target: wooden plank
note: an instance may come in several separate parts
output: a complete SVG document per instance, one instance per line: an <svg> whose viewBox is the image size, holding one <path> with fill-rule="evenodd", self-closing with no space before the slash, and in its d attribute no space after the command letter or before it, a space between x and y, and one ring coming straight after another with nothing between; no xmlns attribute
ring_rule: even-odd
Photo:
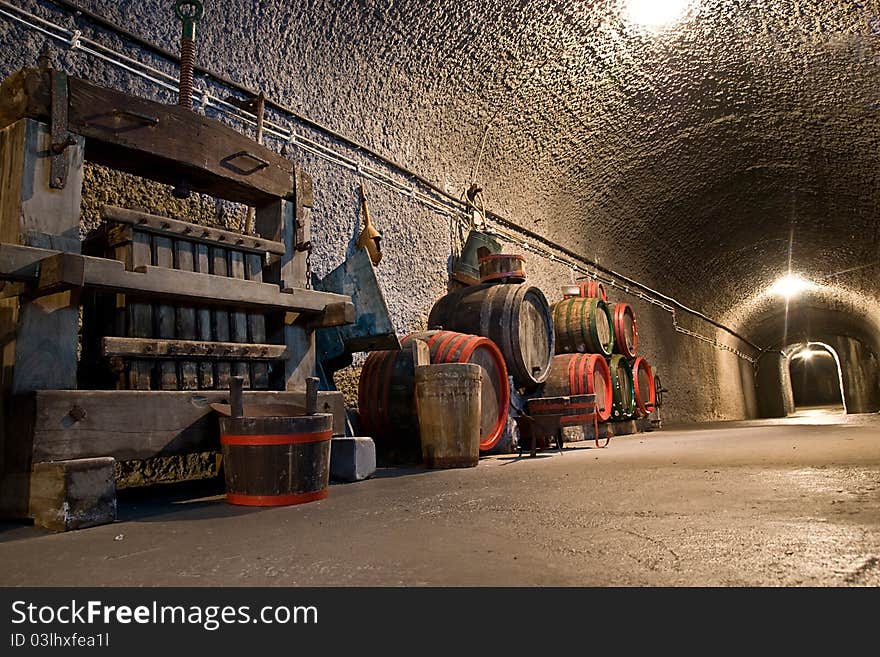
<svg viewBox="0 0 880 657"><path fill-rule="evenodd" d="M149 338L154 336L153 327L153 308L151 304L131 299L125 299L124 311L126 315L126 335L137 338ZM149 264L152 258L152 247L150 235L145 234L134 235L130 246L123 248L126 258L124 262L126 270ZM128 388L135 390L150 390L153 386L152 381L155 362L151 360L140 360L129 364L128 369Z"/></svg>
<svg viewBox="0 0 880 657"><path fill-rule="evenodd" d="M159 303L154 305L156 332L159 338L167 338L172 339L176 337L176 314L174 306L166 303ZM172 240L166 237L153 236L154 265L169 270L173 270L174 261ZM178 389L177 363L170 361L161 361L158 366L159 374L159 387L164 390L174 390Z"/></svg>
<svg viewBox="0 0 880 657"><path fill-rule="evenodd" d="M81 255L84 260L85 286L109 292L119 292L210 305L233 306L243 308L281 310L300 313L321 313L328 304L350 302L350 298L343 295L306 289L280 290L278 285L226 278L195 272L186 272L151 266L140 266L134 271L125 271L122 264L114 260ZM11 280L35 280L38 262L57 251L0 243L0 278Z"/></svg>
<svg viewBox="0 0 880 657"><path fill-rule="evenodd" d="M263 313L249 313L247 317L248 340L253 343L266 343L266 321ZM264 362L251 363L251 386L255 389L269 389L269 364ZM245 257L245 273L248 280L262 282L263 260L257 255L248 253Z"/></svg>
<svg viewBox="0 0 880 657"><path fill-rule="evenodd" d="M97 86L75 77L69 77L69 131L89 138L89 160L138 176L172 185L185 178L192 190L259 207L275 198L289 195L293 189L293 166L290 161L224 124L181 107L138 98L115 90ZM48 79L33 69L27 70L10 91L16 94L10 102L0 96L0 119L33 118L48 121L50 110Z"/></svg>
<svg viewBox="0 0 880 657"><path fill-rule="evenodd" d="M182 340L193 340L197 339L196 314L195 307L187 305L179 305L177 309L176 337ZM178 239L174 241L175 255L175 269L186 271L196 271L194 252L192 243L182 239ZM180 388L186 390L198 389L198 363L193 360L184 360L179 363L179 378Z"/></svg>
<svg viewBox="0 0 880 657"><path fill-rule="evenodd" d="M286 359L287 349L285 345L257 343L219 342L195 340L169 340L146 338L104 337L102 341L102 355L106 357L119 356L134 358L175 358L179 359L189 357L204 359L224 360L235 359L265 361Z"/></svg>
<svg viewBox="0 0 880 657"><path fill-rule="evenodd" d="M216 412L211 409L210 403L226 403L229 394L221 391L157 391L149 392L127 391L40 391L33 394L36 408L33 435L33 462L111 456L119 460L143 459L159 456L219 450L219 430ZM292 405L294 415L305 409L305 390L293 392L269 391L245 391L244 396L245 405ZM318 411L332 413L334 417L333 430L335 435L345 435L345 410L342 392L318 391ZM78 419L70 414L73 408L79 409L75 414Z"/></svg>
<svg viewBox="0 0 880 657"><path fill-rule="evenodd" d="M279 256L284 255L284 246L282 242L263 239L258 236L247 235L211 227L203 226L171 218L114 206L105 206L103 210L104 221L117 222L136 227L136 229L175 238L182 237L193 242L215 246L231 247L257 255L268 253Z"/></svg>
<svg viewBox="0 0 880 657"><path fill-rule="evenodd" d="M197 311L198 338L203 341L211 341L213 336L211 311L207 308L201 306ZM214 389L214 363L204 360L199 363L199 388L204 389ZM210 258L209 247L205 244L196 244L196 268L198 272L210 274Z"/></svg>
<svg viewBox="0 0 880 657"><path fill-rule="evenodd" d="M212 310L214 340L221 342L230 342L229 312L220 309ZM226 250L221 248L211 248L211 255L212 260L211 273L216 277L228 277L228 263ZM216 375L215 379L216 387L224 390L230 388L232 372L232 367L230 361L222 361L217 363L215 369Z"/></svg>
<svg viewBox="0 0 880 657"><path fill-rule="evenodd" d="M234 311L230 314L231 336L233 342L248 343L248 325L246 312ZM245 269L244 254L240 251L234 249L229 252L229 274L232 278L245 280ZM247 363L239 362L233 362L233 375L242 377L244 388L251 388L250 369Z"/></svg>

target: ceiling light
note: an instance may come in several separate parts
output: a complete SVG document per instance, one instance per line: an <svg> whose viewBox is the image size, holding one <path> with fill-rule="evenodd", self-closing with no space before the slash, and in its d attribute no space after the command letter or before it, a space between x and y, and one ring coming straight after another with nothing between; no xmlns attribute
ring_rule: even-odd
<svg viewBox="0 0 880 657"><path fill-rule="evenodd" d="M627 11L630 21L651 28L661 28L678 20L685 14L692 0L627 0Z"/></svg>
<svg viewBox="0 0 880 657"><path fill-rule="evenodd" d="M776 296L781 296L789 300L803 292L816 289L817 285L795 274L787 274L772 284L768 289L768 294Z"/></svg>

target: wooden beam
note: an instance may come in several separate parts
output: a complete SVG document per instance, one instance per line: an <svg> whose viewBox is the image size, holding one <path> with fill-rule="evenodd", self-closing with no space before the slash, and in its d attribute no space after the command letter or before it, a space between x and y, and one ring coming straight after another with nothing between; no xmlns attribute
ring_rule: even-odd
<svg viewBox="0 0 880 657"><path fill-rule="evenodd" d="M328 304L320 315L310 317L306 324L308 329L326 328L346 325L351 324L355 321L355 309L353 303L349 302Z"/></svg>
<svg viewBox="0 0 880 657"><path fill-rule="evenodd" d="M259 254L269 253L279 256L284 255L285 249L283 243L254 236L199 225L158 215L112 206L106 206L103 211L104 220L129 225L143 231L210 245L236 249L245 252Z"/></svg>
<svg viewBox="0 0 880 657"><path fill-rule="evenodd" d="M283 360L287 354L286 345L230 342L216 342L197 340L171 340L144 338L104 337L102 341L102 355L106 357L117 356L128 358L175 358L179 359L190 358L225 360L251 360L262 361Z"/></svg>
<svg viewBox="0 0 880 657"><path fill-rule="evenodd" d="M126 271L123 263L115 260L88 256L76 256L83 259L84 286L107 292L127 293L160 298L167 300L175 299L203 305L223 305L247 308L281 310L290 312L321 313L328 304L351 302L348 296L305 289L295 289L283 292L277 285L222 277L196 272L188 272L152 266L137 267L134 271ZM10 244L0 244L0 277L9 280L36 280L39 262L59 252Z"/></svg>
<svg viewBox="0 0 880 657"><path fill-rule="evenodd" d="M36 405L33 433L33 462L112 456L118 460L144 459L160 456L219 450L219 430L216 412L211 408L210 403L226 403L229 392L217 391L54 391L33 392L31 403ZM271 391L244 391L245 406L260 405L297 414L305 407L305 390L289 392ZM334 414L333 429L335 435L345 435L345 410L342 392L320 391L318 395L318 411Z"/></svg>
<svg viewBox="0 0 880 657"><path fill-rule="evenodd" d="M38 295L44 295L67 290L83 288L85 282L84 273L84 261L80 255L69 253L61 252L40 261L39 274L36 289Z"/></svg>
<svg viewBox="0 0 880 657"><path fill-rule="evenodd" d="M185 178L191 190L258 207L293 192L293 163L228 126L184 108L143 99L112 89L101 87L71 76L69 80L69 131L88 138L89 160L145 178L173 185ZM5 125L20 117L48 121L50 112L48 76L36 69L25 69L6 81L0 99L0 124Z"/></svg>

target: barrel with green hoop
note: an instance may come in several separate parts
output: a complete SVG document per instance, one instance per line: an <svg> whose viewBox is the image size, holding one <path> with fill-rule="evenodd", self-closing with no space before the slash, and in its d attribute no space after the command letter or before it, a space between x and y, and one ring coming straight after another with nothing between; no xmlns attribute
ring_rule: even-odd
<svg viewBox="0 0 880 657"><path fill-rule="evenodd" d="M611 355L614 345L614 335L612 327L612 318L606 303L599 298L591 298L573 297L559 302L553 306L553 319L556 349L556 354L575 353L596 353L606 356Z"/></svg>

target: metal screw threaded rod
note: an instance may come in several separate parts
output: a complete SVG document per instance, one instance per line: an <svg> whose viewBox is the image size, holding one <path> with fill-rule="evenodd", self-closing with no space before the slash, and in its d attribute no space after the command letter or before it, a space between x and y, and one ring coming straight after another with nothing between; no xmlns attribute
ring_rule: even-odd
<svg viewBox="0 0 880 657"><path fill-rule="evenodd" d="M181 62L179 86L179 94L178 105L187 109L192 109L193 74L195 55L195 44L193 40L185 37L181 41Z"/></svg>
<svg viewBox="0 0 880 657"><path fill-rule="evenodd" d="M192 109L193 80L195 59L195 42L196 24L204 16L204 6L200 0L176 0L175 5L175 13L182 22L181 56L178 105L190 110Z"/></svg>

